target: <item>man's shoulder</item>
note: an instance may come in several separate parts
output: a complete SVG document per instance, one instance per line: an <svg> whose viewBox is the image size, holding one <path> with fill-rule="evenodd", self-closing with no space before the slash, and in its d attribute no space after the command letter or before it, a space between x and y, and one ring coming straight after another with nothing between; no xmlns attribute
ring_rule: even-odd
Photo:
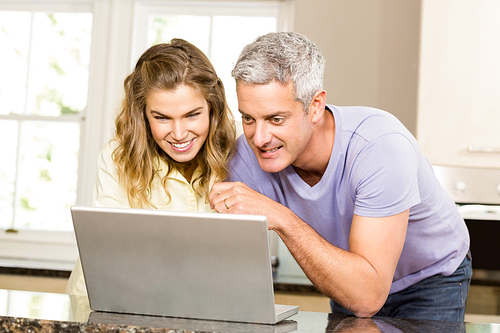
<svg viewBox="0 0 500 333"><path fill-rule="evenodd" d="M383 137L389 134L394 134L401 135L411 140L412 136L410 132L406 128L394 115L386 111L377 108L358 106L349 106L345 107L329 106L336 118L336 127L346 136L352 139L353 137L362 138L369 143L375 139Z"/></svg>
<svg viewBox="0 0 500 333"><path fill-rule="evenodd" d="M392 122L399 123L399 120L395 116L388 112L383 110L371 107L361 106L339 106L327 105L330 110L332 111L335 116L339 117L341 121L347 125L352 125L350 126L356 127L366 122L374 123L379 122Z"/></svg>

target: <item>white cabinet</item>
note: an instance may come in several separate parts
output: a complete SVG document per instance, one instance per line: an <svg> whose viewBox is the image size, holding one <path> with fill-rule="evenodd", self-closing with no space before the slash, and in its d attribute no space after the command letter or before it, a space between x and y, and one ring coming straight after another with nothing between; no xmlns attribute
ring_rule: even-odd
<svg viewBox="0 0 500 333"><path fill-rule="evenodd" d="M433 164L461 166L500 168L500 0L422 0L421 46L417 130L417 138L425 154Z"/></svg>

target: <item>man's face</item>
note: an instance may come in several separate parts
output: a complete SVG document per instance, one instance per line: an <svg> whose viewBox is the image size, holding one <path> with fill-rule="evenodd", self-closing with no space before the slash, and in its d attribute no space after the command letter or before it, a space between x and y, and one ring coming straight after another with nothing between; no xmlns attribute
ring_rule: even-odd
<svg viewBox="0 0 500 333"><path fill-rule="evenodd" d="M274 81L267 84L247 85L241 82L237 84L237 91L239 111L242 115L243 130L247 140L254 152L262 169L267 172L278 172L291 165L300 167L306 164L310 158L314 156L314 152L308 152L307 147L311 138L313 128L310 116L305 114L302 103L294 100L292 83L285 85Z"/></svg>

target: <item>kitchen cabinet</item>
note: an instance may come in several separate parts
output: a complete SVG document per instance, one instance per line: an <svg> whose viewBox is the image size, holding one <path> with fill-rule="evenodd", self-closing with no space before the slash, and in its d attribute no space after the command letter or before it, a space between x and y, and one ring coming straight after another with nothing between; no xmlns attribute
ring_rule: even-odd
<svg viewBox="0 0 500 333"><path fill-rule="evenodd" d="M500 168L500 19L500 2L495 0L439 0L422 0L421 42L417 128L417 138L425 154L433 164L459 166Z"/></svg>

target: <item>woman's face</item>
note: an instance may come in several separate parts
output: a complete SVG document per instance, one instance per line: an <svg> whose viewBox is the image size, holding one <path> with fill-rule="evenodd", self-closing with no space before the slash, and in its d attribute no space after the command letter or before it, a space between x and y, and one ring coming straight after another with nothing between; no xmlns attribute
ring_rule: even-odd
<svg viewBox="0 0 500 333"><path fill-rule="evenodd" d="M210 120L209 121L210 112L208 104L204 97L195 89L189 86L181 85L174 90L157 90L149 93L146 99L146 115L149 122L153 137L157 144L173 159L178 162L188 162L194 160L208 136Z"/></svg>

